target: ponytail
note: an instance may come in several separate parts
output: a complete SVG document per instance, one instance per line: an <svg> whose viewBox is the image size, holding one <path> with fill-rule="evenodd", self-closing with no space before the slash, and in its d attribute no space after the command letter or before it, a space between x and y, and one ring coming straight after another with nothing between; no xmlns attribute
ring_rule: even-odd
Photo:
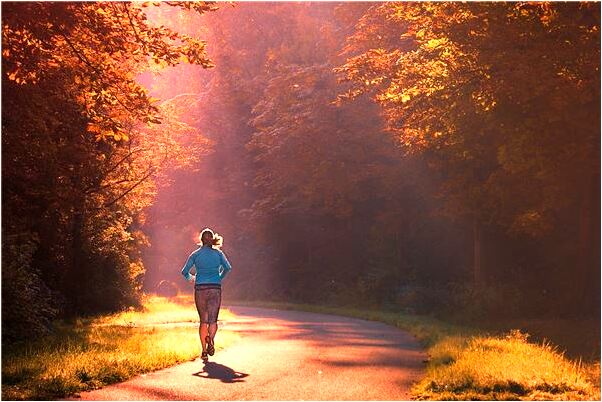
<svg viewBox="0 0 602 402"><path fill-rule="evenodd" d="M223 244L223 237L216 233L214 233L212 243L212 247L220 249Z"/></svg>
<svg viewBox="0 0 602 402"><path fill-rule="evenodd" d="M208 242L206 242L214 248L218 249L222 246L223 242L223 237L218 234L213 232L210 228L206 228L201 231L201 237L200 235L201 243L202 244L204 244L203 239L207 238Z"/></svg>

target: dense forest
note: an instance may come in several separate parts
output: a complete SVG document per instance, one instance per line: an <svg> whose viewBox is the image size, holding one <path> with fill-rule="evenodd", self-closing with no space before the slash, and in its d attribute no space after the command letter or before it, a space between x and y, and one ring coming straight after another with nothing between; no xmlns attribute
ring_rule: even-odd
<svg viewBox="0 0 602 402"><path fill-rule="evenodd" d="M154 292L165 280L188 292L180 271L202 228L210 227L225 237L223 248L234 268L225 286L225 300L280 300L366 306L477 319L487 316L563 316L600 315L600 4L592 2L344 3L221 3L191 2L137 3L2 3L2 342L46 332L52 319L115 310L137 304L143 292Z"/></svg>

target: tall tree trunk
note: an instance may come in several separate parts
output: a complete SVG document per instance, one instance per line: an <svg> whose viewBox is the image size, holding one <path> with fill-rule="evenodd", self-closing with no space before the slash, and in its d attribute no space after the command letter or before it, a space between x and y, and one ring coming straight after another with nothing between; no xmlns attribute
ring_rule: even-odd
<svg viewBox="0 0 602 402"><path fill-rule="evenodd" d="M482 268L482 230L481 225L477 217L473 217L473 282L476 287L481 287L484 283Z"/></svg>
<svg viewBox="0 0 602 402"><path fill-rule="evenodd" d="M85 286L81 280L84 267L83 256L83 233L85 216L82 208L77 207L72 217L71 228L71 260L67 267L67 273L64 286L66 298L70 301L71 306L67 306L68 313L74 313L83 307L80 301L81 293L86 291Z"/></svg>
<svg viewBox="0 0 602 402"><path fill-rule="evenodd" d="M400 230L398 225L395 230L395 257L397 268L397 272L400 272L402 263L402 249L403 245L401 241L400 240Z"/></svg>
<svg viewBox="0 0 602 402"><path fill-rule="evenodd" d="M599 208L599 182L600 178L599 174L593 173L583 183L581 193L581 203L579 213L579 225L578 254L574 279L575 291L574 295L578 300L580 307L588 307L593 299L593 293L599 293L599 288L594 288L594 282L599 276L599 261L595 261L597 256L596 249L599 244L599 215L595 213L594 208ZM594 241L597 236L598 242Z"/></svg>

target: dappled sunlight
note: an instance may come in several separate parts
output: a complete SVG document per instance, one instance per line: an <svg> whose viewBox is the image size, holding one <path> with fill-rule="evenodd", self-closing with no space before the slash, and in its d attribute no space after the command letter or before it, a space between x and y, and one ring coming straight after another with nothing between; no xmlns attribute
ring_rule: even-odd
<svg viewBox="0 0 602 402"><path fill-rule="evenodd" d="M389 312L286 303L248 303L262 305L267 307L345 315L387 323L412 333L426 349L428 354L426 376L411 389L415 398L428 400L513 399L600 399L600 363L588 364L570 359L549 342L529 341L529 335L518 330L506 331L499 335L491 335L479 329L454 325L429 317ZM278 313L274 310L263 310L256 325L241 328L242 334L260 332L267 341L286 342L309 339L309 343L316 348L325 347L328 352L320 355L319 360L330 366L342 369L375 364L383 368L403 365L398 359L391 359L389 353L394 350L411 348L412 341L385 341L379 338L392 327L369 329L341 317L334 316L330 319L318 316L305 315L302 322L284 322L272 321L266 326L264 319ZM350 354L348 348L357 346L364 347ZM298 313L291 310L289 318L294 319Z"/></svg>
<svg viewBox="0 0 602 402"><path fill-rule="evenodd" d="M26 346L27 354L20 353L19 349L4 351L2 362L3 388L2 393L3 399L53 399L75 392L93 389L108 384L123 381L135 375L156 370L199 357L201 348L198 333L198 317L194 304L186 305L172 302L167 298L155 296L146 296L141 311L132 310L97 318L91 321L78 320L75 326L64 325L58 328L57 334L40 339L36 344ZM218 352L240 339L240 334L225 329L219 331L216 337L216 348ZM226 310L222 310L224 317L232 318L233 314Z"/></svg>
<svg viewBox="0 0 602 402"><path fill-rule="evenodd" d="M2 8L2 232L2 399L57 399L201 357L200 335L208 345L201 359L213 354L212 336L217 322L216 348L231 358L182 377L195 384L239 383L234 388L269 382L253 369L272 364L266 375L273 375L301 399L324 386L336 397L383 391L354 380L348 387L329 383L321 370L317 382L290 368L315 365L340 378L357 378L372 370L375 378L392 375L390 396L438 399L600 399L600 2L432 2L300 1L260 2L147 1L3 1ZM147 384L154 398L170 399L174 376L165 384ZM414 388L403 371L425 376ZM177 396L198 396L189 389Z"/></svg>
<svg viewBox="0 0 602 402"><path fill-rule="evenodd" d="M517 331L511 331L505 337L477 336L469 338L459 337L450 337L440 342L429 350L433 362L424 379L413 390L423 399L471 399L477 396L500 399L584 399L599 398L599 384L592 383L588 377L587 367L569 360L548 343L535 344L527 341L528 335Z"/></svg>
<svg viewBox="0 0 602 402"><path fill-rule="evenodd" d="M141 309L137 309L131 308L125 311L111 315L101 317L93 321L93 325L116 325L137 327L164 324L191 323L198 323L199 319L192 295L182 295L175 298L170 298L153 295L146 295L143 300L143 305ZM221 309L219 315L219 321L226 320L233 317L232 313L226 309Z"/></svg>

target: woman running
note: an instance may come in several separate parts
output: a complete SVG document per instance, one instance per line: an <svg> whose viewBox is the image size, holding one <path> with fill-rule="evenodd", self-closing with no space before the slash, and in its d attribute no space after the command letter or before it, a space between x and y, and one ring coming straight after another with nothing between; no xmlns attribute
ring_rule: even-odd
<svg viewBox="0 0 602 402"><path fill-rule="evenodd" d="M220 249L223 239L207 227L201 233L201 247L191 253L182 270L182 274L187 280L195 283L195 303L200 319L199 334L202 347L201 358L205 363L208 359L208 355L213 356L215 351L214 340L218 328L217 322L221 301L221 282L231 269L231 265L224 254ZM191 276L190 271L194 264L197 273Z"/></svg>

